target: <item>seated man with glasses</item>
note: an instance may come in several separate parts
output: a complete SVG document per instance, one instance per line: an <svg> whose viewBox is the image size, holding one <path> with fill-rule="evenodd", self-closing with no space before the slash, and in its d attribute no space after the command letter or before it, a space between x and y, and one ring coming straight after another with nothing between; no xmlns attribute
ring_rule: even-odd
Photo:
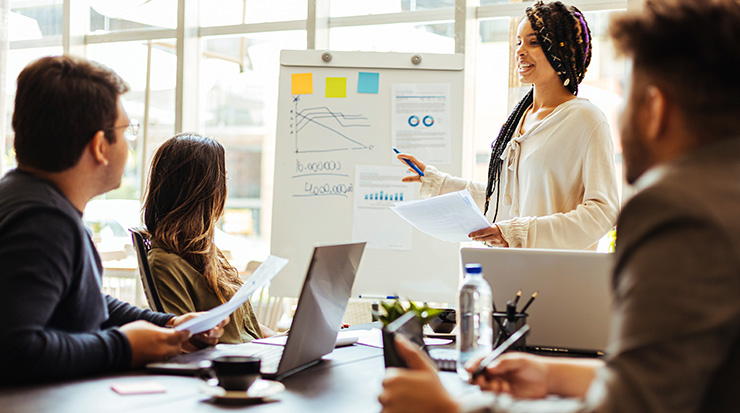
<svg viewBox="0 0 740 413"><path fill-rule="evenodd" d="M223 333L223 325L190 338L190 332L167 329L193 317L193 312L178 317L140 309L101 293L102 264L89 233L82 223L82 211L92 198L119 186L129 151L125 136L135 136L138 125L130 122L120 102L120 96L129 89L120 77L108 69L92 62L68 56L41 58L24 69L19 76L12 124L15 131L14 145L19 166L0 179L0 336L0 357L1 385L29 383L66 379L127 369L215 343Z"/></svg>

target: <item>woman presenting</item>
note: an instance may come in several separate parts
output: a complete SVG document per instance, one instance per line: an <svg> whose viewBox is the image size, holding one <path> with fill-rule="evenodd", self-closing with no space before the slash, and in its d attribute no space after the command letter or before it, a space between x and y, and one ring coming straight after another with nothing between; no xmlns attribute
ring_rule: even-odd
<svg viewBox="0 0 740 413"><path fill-rule="evenodd" d="M472 239L490 246L506 247L578 249L594 249L597 241L613 227L618 211L618 195L613 157L613 146L607 121L602 112L586 99L576 97L592 56L591 35L583 14L575 7L556 2L545 4L540 1L526 9L526 17L518 27L516 57L520 82L532 84L532 88L515 107L492 145L487 184L471 181L446 174L408 154L398 154L399 159L414 162L424 174L405 177L404 182L421 182L421 196L428 197L467 188L493 225L469 234Z"/></svg>

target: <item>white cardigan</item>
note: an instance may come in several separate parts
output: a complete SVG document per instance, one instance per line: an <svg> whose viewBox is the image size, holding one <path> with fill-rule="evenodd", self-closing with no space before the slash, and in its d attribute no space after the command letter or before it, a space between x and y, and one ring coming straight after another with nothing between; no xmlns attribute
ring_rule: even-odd
<svg viewBox="0 0 740 413"><path fill-rule="evenodd" d="M510 247L576 249L593 249L600 238L612 228L616 220L619 206L613 147L608 124L600 110L586 99L576 98L559 105L554 111L523 134L512 137L502 156L504 163L501 178L501 191L497 224ZM482 211L484 207L486 184L450 176L429 164L422 179L421 196L428 197L468 188ZM492 195L487 218L494 219L496 192Z"/></svg>

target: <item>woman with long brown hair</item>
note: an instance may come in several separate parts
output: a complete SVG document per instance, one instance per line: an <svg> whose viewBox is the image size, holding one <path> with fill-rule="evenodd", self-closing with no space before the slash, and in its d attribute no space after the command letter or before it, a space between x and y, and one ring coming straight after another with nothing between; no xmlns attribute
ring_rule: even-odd
<svg viewBox="0 0 740 413"><path fill-rule="evenodd" d="M208 310L229 300L243 283L237 271L213 242L217 220L223 215L227 192L224 147L214 139L191 133L177 135L163 143L156 152L152 161L147 192L144 204L144 220L152 246L148 259L156 287L166 311L176 314ZM249 301L233 313L220 342L239 343L262 337L268 332L259 324Z"/></svg>

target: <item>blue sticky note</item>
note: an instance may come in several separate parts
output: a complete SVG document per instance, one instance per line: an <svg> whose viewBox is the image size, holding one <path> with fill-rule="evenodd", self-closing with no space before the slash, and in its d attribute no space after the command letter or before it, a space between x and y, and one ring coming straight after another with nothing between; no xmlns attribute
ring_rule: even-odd
<svg viewBox="0 0 740 413"><path fill-rule="evenodd" d="M379 89L379 73L360 72L359 71L357 93L364 93L377 94Z"/></svg>

